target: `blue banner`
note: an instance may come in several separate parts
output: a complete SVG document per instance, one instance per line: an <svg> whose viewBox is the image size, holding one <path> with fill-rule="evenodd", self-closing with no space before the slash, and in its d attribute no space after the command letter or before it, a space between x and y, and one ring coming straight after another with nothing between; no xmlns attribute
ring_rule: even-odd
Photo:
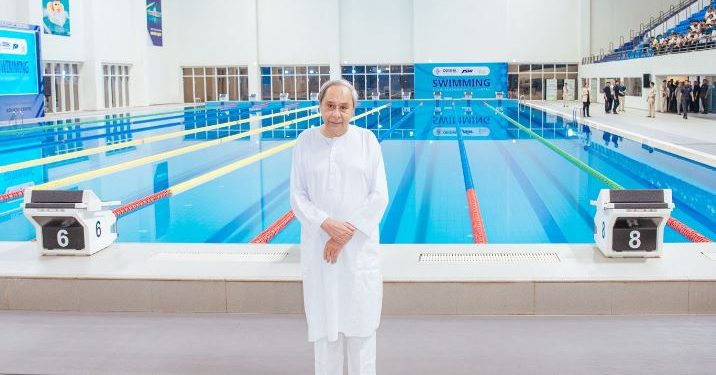
<svg viewBox="0 0 716 375"><path fill-rule="evenodd" d="M146 10L147 14L147 29L153 45L156 46L162 46L163 44L162 19L161 0L147 0Z"/></svg>
<svg viewBox="0 0 716 375"><path fill-rule="evenodd" d="M39 56L40 56L40 26L24 25L6 22L0 22L0 121L25 119L39 117L44 115L44 104Z"/></svg>
<svg viewBox="0 0 716 375"><path fill-rule="evenodd" d="M70 12L69 0L41 0L43 5L43 29L45 34L49 34L66 36L70 36L70 17L69 10Z"/></svg>
<svg viewBox="0 0 716 375"><path fill-rule="evenodd" d="M442 98L463 98L466 92L470 92L473 98L495 98L495 92L507 92L507 63L432 63L430 64L415 64L415 99L432 99L435 92L441 92Z"/></svg>

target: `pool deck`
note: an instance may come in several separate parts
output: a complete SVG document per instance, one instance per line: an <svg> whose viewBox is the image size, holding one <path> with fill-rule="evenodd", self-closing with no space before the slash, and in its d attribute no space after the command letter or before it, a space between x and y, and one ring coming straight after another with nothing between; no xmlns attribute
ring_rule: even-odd
<svg viewBox="0 0 716 375"><path fill-rule="evenodd" d="M616 114L606 114L602 103L592 103L590 110L591 117L581 117L581 103L570 102L566 108L559 102L532 101L526 102L527 106L564 117L571 120L575 114L578 121L591 127L606 131L640 143L646 144L677 155L694 160L712 167L716 167L716 114L703 115L690 113L687 121L680 116L670 113L656 113L656 118L647 118L647 111L630 108Z"/></svg>
<svg viewBox="0 0 716 375"><path fill-rule="evenodd" d="M662 258L606 258L592 245L543 244L515 245L383 245L384 314L492 315L559 315L716 314L716 243L690 244L666 244ZM121 243L90 256L42 256L33 242L0 242L0 310L105 311L281 313L303 313L303 307L298 246L294 245L194 244L159 244ZM423 261L427 254L453 254L448 261L431 263Z"/></svg>

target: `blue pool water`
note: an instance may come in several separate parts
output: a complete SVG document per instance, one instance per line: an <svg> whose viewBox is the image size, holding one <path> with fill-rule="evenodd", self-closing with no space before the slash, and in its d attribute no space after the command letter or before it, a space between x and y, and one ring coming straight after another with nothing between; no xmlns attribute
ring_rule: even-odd
<svg viewBox="0 0 716 375"><path fill-rule="evenodd" d="M456 125L462 129L466 153L489 243L592 243L594 207L589 205L605 184L576 167L479 102L394 101L391 106L357 121L357 126L372 128L381 140L391 200L380 228L382 243L473 243L459 147L455 135ZM288 188L291 153L289 149L190 190L119 218L119 242L218 242L247 243L289 210ZM671 215L709 238L716 239L716 177L715 169L655 149L528 108L519 109L514 101L502 101L504 113L626 188L672 188L676 208ZM20 132L10 127L0 128L0 165L50 156L256 116L280 112L284 103L274 102L252 107L249 103L234 104L228 109L207 108L131 119L125 116L105 116L93 122L74 120L61 124L46 124ZM127 203L294 139L303 128L320 125L319 118L172 158L70 185L67 189L93 189L102 200L120 200ZM214 139L248 130L252 126L247 123L217 130L109 151L45 165L0 174L0 193ZM34 238L34 229L21 213L19 199L0 203L0 240L28 240ZM295 220L276 236L271 243L298 243L300 226ZM255 121L253 126L266 126L312 114L308 110L291 115ZM687 242L685 238L667 226L666 242ZM356 115L387 102L362 102ZM314 103L302 101L291 106L306 107Z"/></svg>

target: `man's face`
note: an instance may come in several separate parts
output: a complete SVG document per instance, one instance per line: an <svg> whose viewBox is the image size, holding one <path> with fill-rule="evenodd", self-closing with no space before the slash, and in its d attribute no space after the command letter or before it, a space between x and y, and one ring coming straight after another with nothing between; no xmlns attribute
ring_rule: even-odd
<svg viewBox="0 0 716 375"><path fill-rule="evenodd" d="M327 89L320 106L320 110L325 126L332 130L336 130L348 125L348 123L354 114L354 107L352 94L350 89L341 85L334 85Z"/></svg>

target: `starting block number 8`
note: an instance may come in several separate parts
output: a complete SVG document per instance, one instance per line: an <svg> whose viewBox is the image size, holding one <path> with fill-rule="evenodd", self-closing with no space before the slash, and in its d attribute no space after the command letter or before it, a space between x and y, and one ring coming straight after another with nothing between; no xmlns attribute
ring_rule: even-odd
<svg viewBox="0 0 716 375"><path fill-rule="evenodd" d="M629 247L633 249L637 249L641 246L640 233L639 231L635 230L634 230L630 232L630 234Z"/></svg>

